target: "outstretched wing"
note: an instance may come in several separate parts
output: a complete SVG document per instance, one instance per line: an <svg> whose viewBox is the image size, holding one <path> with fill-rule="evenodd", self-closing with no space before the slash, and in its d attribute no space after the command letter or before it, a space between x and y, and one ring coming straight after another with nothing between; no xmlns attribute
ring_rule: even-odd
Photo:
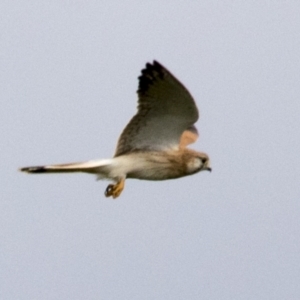
<svg viewBox="0 0 300 300"><path fill-rule="evenodd" d="M147 63L146 68L142 70L142 74L139 78L138 97L138 111L123 131L118 142L115 157L129 152L141 150L146 150L161 151L174 148L178 148L182 134L198 120L199 114L195 103L192 97L188 91L169 71L156 61L153 64Z"/></svg>

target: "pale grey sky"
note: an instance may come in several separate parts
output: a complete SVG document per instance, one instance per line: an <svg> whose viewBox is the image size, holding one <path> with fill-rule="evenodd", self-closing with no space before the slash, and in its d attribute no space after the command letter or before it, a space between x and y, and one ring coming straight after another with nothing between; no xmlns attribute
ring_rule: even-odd
<svg viewBox="0 0 300 300"><path fill-rule="evenodd" d="M0 299L173 299L300 299L300 137L300 1L121 1L56 1L3 1L0 6L0 72L1 92L0 129L1 137L0 244ZM108 182L96 182L92 175L59 175L31 176L16 172L22 166L49 163L59 163L111 157L121 130L136 111L137 77L147 61L158 60L184 83L196 100L201 113L197 126L201 137L193 147L210 154L213 171L173 181L155 182L128 180L124 192L117 201L106 199L103 194Z"/></svg>

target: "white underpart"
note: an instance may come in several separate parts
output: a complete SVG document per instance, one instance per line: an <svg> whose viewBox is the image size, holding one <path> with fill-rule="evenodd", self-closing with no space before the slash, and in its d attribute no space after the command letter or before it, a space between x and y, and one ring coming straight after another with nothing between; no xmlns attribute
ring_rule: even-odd
<svg viewBox="0 0 300 300"><path fill-rule="evenodd" d="M168 167L166 169L158 157L156 163L154 156L150 162L146 155L141 155L127 155L116 157L110 160L110 163L105 166L102 166L94 168L95 173L98 175L98 179L103 179L107 178L116 181L122 178L126 178L128 174L135 174L134 178L144 179L151 180L157 180L166 179L168 176Z"/></svg>
<svg viewBox="0 0 300 300"><path fill-rule="evenodd" d="M109 179L116 180L123 178L126 178L127 173L131 171L137 163L137 159L134 159L134 157L128 156L119 156L121 157L117 157L110 159L104 160L100 160L98 166L94 168L95 174L97 174L97 180L105 179Z"/></svg>

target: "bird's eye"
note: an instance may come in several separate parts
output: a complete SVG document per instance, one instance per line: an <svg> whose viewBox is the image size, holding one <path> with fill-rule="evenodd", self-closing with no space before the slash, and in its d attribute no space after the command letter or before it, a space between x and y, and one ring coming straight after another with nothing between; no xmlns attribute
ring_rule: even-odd
<svg viewBox="0 0 300 300"><path fill-rule="evenodd" d="M202 163L205 164L207 162L207 158L201 158Z"/></svg>

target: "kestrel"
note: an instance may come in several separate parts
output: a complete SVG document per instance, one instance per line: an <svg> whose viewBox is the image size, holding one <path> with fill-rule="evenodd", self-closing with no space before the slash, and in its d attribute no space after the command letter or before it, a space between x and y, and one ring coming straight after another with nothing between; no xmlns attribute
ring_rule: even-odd
<svg viewBox="0 0 300 300"><path fill-rule="evenodd" d="M24 167L19 170L29 173L57 173L80 172L95 174L101 179L111 179L115 184L109 184L105 192L105 196L117 198L124 188L126 178L131 178L147 180L165 180L178 178L206 170L211 171L208 154L188 149L187 145L195 142L198 137L198 133L194 123L198 120L199 114L193 98L189 92L166 68L156 61L152 63L147 63L138 78L139 84L137 92L138 96L138 111L125 128L119 138L114 157L110 159L105 159L76 163L40 166Z"/></svg>

